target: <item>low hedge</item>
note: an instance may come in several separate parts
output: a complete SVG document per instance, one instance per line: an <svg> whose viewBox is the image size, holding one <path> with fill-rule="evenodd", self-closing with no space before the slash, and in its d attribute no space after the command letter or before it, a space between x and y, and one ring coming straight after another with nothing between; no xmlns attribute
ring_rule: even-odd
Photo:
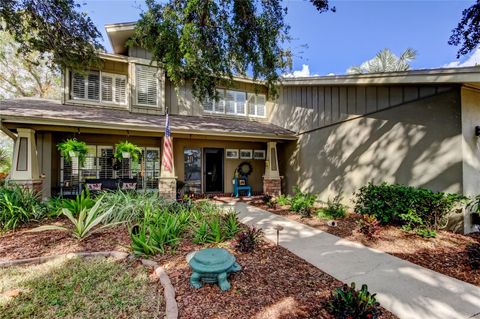
<svg viewBox="0 0 480 319"><path fill-rule="evenodd" d="M370 183L362 187L355 194L355 211L360 214L364 214L375 215L378 220L383 224L409 225L414 227L421 226L437 229L444 225L446 215L456 206L466 200L464 196L456 194L451 194L440 192L434 192L428 189L420 188L397 184L388 184L384 182L378 185Z"/></svg>

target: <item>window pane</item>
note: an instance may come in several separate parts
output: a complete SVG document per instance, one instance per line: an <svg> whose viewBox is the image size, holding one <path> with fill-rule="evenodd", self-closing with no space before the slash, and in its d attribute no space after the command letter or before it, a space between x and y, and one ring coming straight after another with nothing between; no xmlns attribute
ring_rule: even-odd
<svg viewBox="0 0 480 319"><path fill-rule="evenodd" d="M99 74L97 73L92 73L88 74L87 79L88 94L87 98L93 100L99 100L100 84L99 78Z"/></svg>
<svg viewBox="0 0 480 319"><path fill-rule="evenodd" d="M74 73L72 77L72 94L73 98L77 98L84 99L85 97L85 77L77 73Z"/></svg>
<svg viewBox="0 0 480 319"><path fill-rule="evenodd" d="M184 148L184 169L185 193L201 193L201 148Z"/></svg>
<svg viewBox="0 0 480 319"><path fill-rule="evenodd" d="M246 114L245 113L246 92L236 92L236 113L242 115Z"/></svg>
<svg viewBox="0 0 480 319"><path fill-rule="evenodd" d="M247 103L248 107L248 114L251 115L256 115L255 108L255 94L249 93L248 94L248 99Z"/></svg>
<svg viewBox="0 0 480 319"><path fill-rule="evenodd" d="M125 104L126 102L126 78L124 77L116 77L115 80L115 101L116 103Z"/></svg>
<svg viewBox="0 0 480 319"><path fill-rule="evenodd" d="M226 113L234 114L235 112L235 92L227 90L226 93L225 103L225 107Z"/></svg>
<svg viewBox="0 0 480 319"><path fill-rule="evenodd" d="M213 102L215 102L211 99L207 97L206 97L203 103L204 112L205 111L207 111L212 112L213 110Z"/></svg>
<svg viewBox="0 0 480 319"><path fill-rule="evenodd" d="M215 112L225 113L225 91L223 90L217 90L218 97L218 101L215 101L214 104L215 108Z"/></svg>
<svg viewBox="0 0 480 319"><path fill-rule="evenodd" d="M257 99L256 108L257 109L256 114L258 116L265 116L265 105L266 99L265 95L258 95L256 101Z"/></svg>
<svg viewBox="0 0 480 319"><path fill-rule="evenodd" d="M112 77L108 76L102 76L102 100L104 101L108 101L112 102L113 100L113 98Z"/></svg>

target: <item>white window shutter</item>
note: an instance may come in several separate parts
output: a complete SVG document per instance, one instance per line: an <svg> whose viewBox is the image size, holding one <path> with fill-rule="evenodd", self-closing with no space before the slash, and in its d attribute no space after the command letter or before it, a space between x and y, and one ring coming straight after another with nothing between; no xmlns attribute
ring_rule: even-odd
<svg viewBox="0 0 480 319"><path fill-rule="evenodd" d="M140 104L146 105L157 106L157 76L156 78L157 68L140 65L137 65L136 70L136 80L137 102Z"/></svg>
<svg viewBox="0 0 480 319"><path fill-rule="evenodd" d="M87 99L94 100L99 100L100 87L100 83L99 74L97 73L89 73L87 77Z"/></svg>
<svg viewBox="0 0 480 319"><path fill-rule="evenodd" d="M258 95L256 101L257 99L256 106L256 115L259 116L263 117L266 115L265 112L265 107L266 99L265 95Z"/></svg>
<svg viewBox="0 0 480 319"><path fill-rule="evenodd" d="M227 90L226 93L225 101L225 105L226 113L233 114L235 113L235 96L233 91Z"/></svg>
<svg viewBox="0 0 480 319"><path fill-rule="evenodd" d="M102 76L102 101L113 102L113 79L111 76L103 75Z"/></svg>
<svg viewBox="0 0 480 319"><path fill-rule="evenodd" d="M243 115L245 115L246 94L245 92L236 92L235 96L236 104L236 114Z"/></svg>
<svg viewBox="0 0 480 319"><path fill-rule="evenodd" d="M80 74L76 73L73 73L72 78L72 96L73 98L84 99L85 97L85 77Z"/></svg>
<svg viewBox="0 0 480 319"><path fill-rule="evenodd" d="M125 104L126 102L126 78L124 77L119 77L115 78L115 101L116 103Z"/></svg>
<svg viewBox="0 0 480 319"><path fill-rule="evenodd" d="M218 97L218 101L216 101L214 102L215 106L215 112L224 113L225 111L225 91L223 90L217 90Z"/></svg>
<svg viewBox="0 0 480 319"><path fill-rule="evenodd" d="M249 93L248 94L248 99L247 103L248 107L248 114L251 115L256 115L255 104L255 94Z"/></svg>

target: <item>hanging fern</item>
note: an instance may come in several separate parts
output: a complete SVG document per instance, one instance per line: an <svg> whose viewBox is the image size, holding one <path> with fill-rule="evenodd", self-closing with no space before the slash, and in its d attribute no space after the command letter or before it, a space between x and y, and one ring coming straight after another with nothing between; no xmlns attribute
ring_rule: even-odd
<svg viewBox="0 0 480 319"><path fill-rule="evenodd" d="M71 162L72 154L71 156L72 151L79 160L79 165L82 166L84 165L86 160L86 156L88 152L87 145L85 142L79 141L75 138L71 138L73 139L68 139L58 144L57 143L57 148L63 156L65 161L69 163Z"/></svg>

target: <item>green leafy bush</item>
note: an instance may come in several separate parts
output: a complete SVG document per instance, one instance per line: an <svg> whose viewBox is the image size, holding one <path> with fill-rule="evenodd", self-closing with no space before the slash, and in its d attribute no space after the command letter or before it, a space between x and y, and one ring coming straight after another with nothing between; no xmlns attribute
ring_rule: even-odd
<svg viewBox="0 0 480 319"><path fill-rule="evenodd" d="M194 230L194 237L193 242L198 244L207 243L219 243L228 239L232 239L239 230L240 226L235 212L230 212L226 214L218 211L212 214L203 215L195 218L196 224L193 226Z"/></svg>
<svg viewBox="0 0 480 319"><path fill-rule="evenodd" d="M263 231L254 227L247 227L247 229L237 234L235 244L235 249L240 252L244 253L248 253L254 251L260 242L263 235Z"/></svg>
<svg viewBox="0 0 480 319"><path fill-rule="evenodd" d="M291 201L291 199L290 197L283 194L282 194L276 198L275 201L277 204L283 206L290 205Z"/></svg>
<svg viewBox="0 0 480 319"><path fill-rule="evenodd" d="M415 230L415 233L420 236L426 238L434 238L437 236L437 232L435 230L427 228L419 228Z"/></svg>
<svg viewBox="0 0 480 319"><path fill-rule="evenodd" d="M110 207L107 211L102 212L100 208L101 206L102 198L100 198L92 208L85 208L80 211L77 218L68 208L62 208L62 214L67 217L69 221L73 224L73 229L67 227L51 225L40 226L29 231L31 232L37 232L53 230L58 230L72 232L73 237L82 240L104 228L113 226L118 223L104 223L105 219L112 213L114 207ZM100 226L103 222L104 224Z"/></svg>
<svg viewBox="0 0 480 319"><path fill-rule="evenodd" d="M298 186L294 186L294 195L291 199L291 205L290 210L298 213L304 217L310 217L316 199L316 195L304 192L302 192Z"/></svg>
<svg viewBox="0 0 480 319"><path fill-rule="evenodd" d="M351 283L349 287L346 283L341 287L336 288L332 291L330 299L327 304L327 310L337 319L375 319L380 317L382 313L380 305L375 298L376 294L371 294L368 290L367 285L362 285L360 290L355 290L355 283Z"/></svg>
<svg viewBox="0 0 480 319"><path fill-rule="evenodd" d="M480 243L474 243L467 245L466 250L468 258L468 261L470 265L473 270L477 270L480 269Z"/></svg>
<svg viewBox="0 0 480 319"><path fill-rule="evenodd" d="M319 218L330 219L336 219L345 217L347 209L347 207L341 203L342 198L338 195L333 198L333 200L328 199L327 204L326 202L326 207L321 208L317 211L317 215Z"/></svg>
<svg viewBox="0 0 480 319"><path fill-rule="evenodd" d="M464 202L466 198L460 195L454 194L448 194L440 192L436 193L430 190L426 189L396 184L390 184L384 183L377 185L371 183L361 188L356 194L355 207L355 211L360 214L374 214L382 224L390 224L403 225L411 223L412 219L403 220L402 215L404 217L412 212L422 220L422 224L427 228L438 229L446 225L448 213L457 205Z"/></svg>
<svg viewBox="0 0 480 319"><path fill-rule="evenodd" d="M85 209L87 210L91 208L95 205L95 200L91 198L90 193L88 189L84 189L81 194L76 196L75 199L65 199L60 202L61 203L61 207L64 208L68 209L74 216L78 216L78 215L81 211Z"/></svg>
<svg viewBox="0 0 480 319"><path fill-rule="evenodd" d="M17 226L28 222L32 220L38 220L47 216L47 207L40 202L39 194L20 186L5 186L0 188L0 231L14 230Z"/></svg>

